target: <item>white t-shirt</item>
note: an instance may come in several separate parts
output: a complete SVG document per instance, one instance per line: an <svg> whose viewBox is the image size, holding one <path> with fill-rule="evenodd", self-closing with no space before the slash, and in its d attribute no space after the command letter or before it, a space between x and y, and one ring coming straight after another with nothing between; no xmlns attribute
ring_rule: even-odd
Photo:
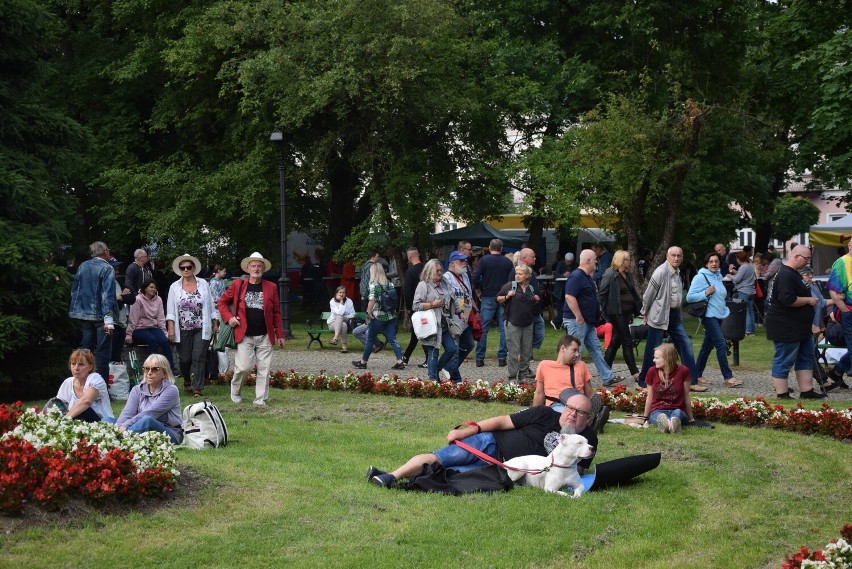
<svg viewBox="0 0 852 569"><path fill-rule="evenodd" d="M100 396L91 404L91 409L101 417L115 418L111 406L107 386L103 378L97 373L94 372L88 375L84 385L84 390L89 387L93 387L98 390ZM64 381L59 390L57 396L60 399L67 402L69 410L74 405L79 398L76 395L73 388L74 377L69 377Z"/></svg>

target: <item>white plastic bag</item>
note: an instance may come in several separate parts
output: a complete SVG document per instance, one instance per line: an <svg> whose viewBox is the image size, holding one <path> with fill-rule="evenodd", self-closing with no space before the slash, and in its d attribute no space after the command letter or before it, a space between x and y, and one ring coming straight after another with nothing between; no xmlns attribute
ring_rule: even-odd
<svg viewBox="0 0 852 569"><path fill-rule="evenodd" d="M414 333L418 339L424 339L436 335L438 330L437 323L433 310L428 310L418 311L412 314L411 320Z"/></svg>
<svg viewBox="0 0 852 569"><path fill-rule="evenodd" d="M130 388L130 384L127 367L123 362L110 362L109 367L108 389L111 400L118 401L127 401Z"/></svg>

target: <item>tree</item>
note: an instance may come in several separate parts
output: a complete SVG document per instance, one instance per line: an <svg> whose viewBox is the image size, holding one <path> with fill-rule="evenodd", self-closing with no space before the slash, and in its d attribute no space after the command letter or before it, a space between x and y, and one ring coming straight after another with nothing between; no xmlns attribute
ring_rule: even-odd
<svg viewBox="0 0 852 569"><path fill-rule="evenodd" d="M63 180L63 171L76 160L88 141L85 131L73 121L47 104L43 95L50 71L48 60L54 47L51 43L55 22L41 3L28 0L10 0L3 5L0 29L0 231L4 236L0 251L0 360L11 360L14 353L22 361L31 362L29 355L49 338L63 335L67 325L67 301L70 292L68 274L57 256L67 235L67 219L76 207Z"/></svg>
<svg viewBox="0 0 852 569"><path fill-rule="evenodd" d="M799 234L809 231L810 226L818 222L820 213L818 208L809 201L803 198L786 195L775 203L773 218L774 237L782 241L786 241Z"/></svg>

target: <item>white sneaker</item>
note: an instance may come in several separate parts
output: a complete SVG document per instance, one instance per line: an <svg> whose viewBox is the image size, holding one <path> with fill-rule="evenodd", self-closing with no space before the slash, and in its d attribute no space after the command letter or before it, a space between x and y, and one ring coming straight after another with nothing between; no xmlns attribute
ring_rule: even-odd
<svg viewBox="0 0 852 569"><path fill-rule="evenodd" d="M682 425L681 420L677 417L672 417L670 420L670 429L669 429L672 434L677 434L682 433Z"/></svg>
<svg viewBox="0 0 852 569"><path fill-rule="evenodd" d="M668 433L670 429L670 424L667 416L663 414L659 414L656 419L656 425L658 432L663 433Z"/></svg>
<svg viewBox="0 0 852 569"><path fill-rule="evenodd" d="M440 370L439 375L440 379L447 380L451 379L450 378L450 373L446 370Z"/></svg>
<svg viewBox="0 0 852 569"><path fill-rule="evenodd" d="M231 398L232 402L237 403L237 404L242 402L242 397L238 395L235 395L231 394Z"/></svg>
<svg viewBox="0 0 852 569"><path fill-rule="evenodd" d="M262 399L257 399L253 401L253 404L259 406L266 406L266 401Z"/></svg>

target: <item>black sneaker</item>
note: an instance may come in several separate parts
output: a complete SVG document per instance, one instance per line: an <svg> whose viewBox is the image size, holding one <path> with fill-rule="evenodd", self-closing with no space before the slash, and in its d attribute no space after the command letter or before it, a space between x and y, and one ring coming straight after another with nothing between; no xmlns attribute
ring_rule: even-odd
<svg viewBox="0 0 852 569"><path fill-rule="evenodd" d="M428 363L426 362L421 363L423 364L418 364L418 368L424 369L428 369Z"/></svg>
<svg viewBox="0 0 852 569"><path fill-rule="evenodd" d="M404 370L406 366L405 365L403 362L399 362L394 365L393 365L391 369L398 370Z"/></svg>
<svg viewBox="0 0 852 569"><path fill-rule="evenodd" d="M353 366L359 369L367 369L367 363L363 362L360 360L353 360L352 363Z"/></svg>
<svg viewBox="0 0 852 569"><path fill-rule="evenodd" d="M850 386L844 381L843 380L839 380L836 385L841 389L849 390Z"/></svg>
<svg viewBox="0 0 852 569"><path fill-rule="evenodd" d="M825 393L817 393L812 389L808 391L804 391L800 393L800 399L823 399L827 397Z"/></svg>
<svg viewBox="0 0 852 569"><path fill-rule="evenodd" d="M507 366L507 362L506 359L498 359L498 366L501 367L505 367Z"/></svg>
<svg viewBox="0 0 852 569"><path fill-rule="evenodd" d="M366 480L370 483L375 476L387 474L387 473L376 468L372 466L370 466L367 473Z"/></svg>
<svg viewBox="0 0 852 569"><path fill-rule="evenodd" d="M477 359L476 362L476 367L484 367L484 360Z"/></svg>
<svg viewBox="0 0 852 569"><path fill-rule="evenodd" d="M775 394L778 399L793 399L789 392L787 393L779 394Z"/></svg>
<svg viewBox="0 0 852 569"><path fill-rule="evenodd" d="M373 476L370 480L373 483L379 486L386 488L392 488L396 486L397 481L396 477L389 473L384 473Z"/></svg>

